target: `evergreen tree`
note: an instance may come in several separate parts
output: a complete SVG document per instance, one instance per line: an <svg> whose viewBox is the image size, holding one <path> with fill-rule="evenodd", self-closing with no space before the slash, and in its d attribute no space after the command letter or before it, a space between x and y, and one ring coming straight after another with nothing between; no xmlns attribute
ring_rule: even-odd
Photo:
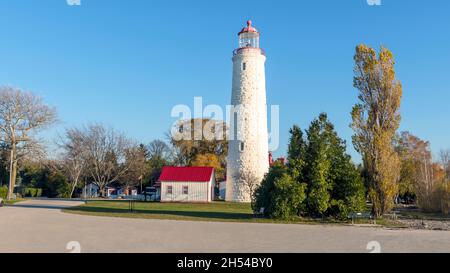
<svg viewBox="0 0 450 273"><path fill-rule="evenodd" d="M253 210L259 212L264 207L264 214L270 217L273 211L274 203L274 198L273 194L275 190L275 184L276 180L282 177L287 174L287 167L279 162L275 162L275 163L270 169L268 174L266 175L261 184L254 192L254 197L255 201L253 205Z"/></svg>
<svg viewBox="0 0 450 273"><path fill-rule="evenodd" d="M306 198L305 190L306 184L296 182L289 174L285 174L281 177L276 179L274 184L273 201L272 210L270 211L270 215L272 218L283 219L291 219L299 215L304 212L304 201Z"/></svg>
<svg viewBox="0 0 450 273"><path fill-rule="evenodd" d="M360 173L357 167L353 163L350 156L346 152L346 142L339 138L337 134L334 130L334 126L330 123L329 123L327 136L330 138L330 143L329 156L331 165L330 172L330 179L332 180L331 207L331 214L340 218L346 218L350 212L354 212L363 211L365 204L365 190L363 181Z"/></svg>
<svg viewBox="0 0 450 273"><path fill-rule="evenodd" d="M291 135L288 147L288 166L289 172L293 179L299 182L304 182L304 173L303 173L305 165L306 143L303 134L302 130L295 124L290 130Z"/></svg>
<svg viewBox="0 0 450 273"><path fill-rule="evenodd" d="M328 153L329 145L327 142L328 140L325 134L325 127L327 124L327 118L325 114L321 114L318 119L314 120L307 131L307 135L306 162L305 177L307 180L308 190L307 205L310 214L314 216L323 215L328 209L330 205L330 192L332 188L332 184L330 178L330 168L331 166Z"/></svg>
<svg viewBox="0 0 450 273"><path fill-rule="evenodd" d="M341 218L346 218L350 212L363 211L365 203L365 188L360 174L357 168L353 163L350 156L346 152L346 143L339 137L334 129L334 125L329 121L326 114L322 113L319 118L313 121L308 131L307 166L305 171L308 178L308 197L307 201L310 214L315 215L322 215L324 214Z"/></svg>
<svg viewBox="0 0 450 273"><path fill-rule="evenodd" d="M255 194L256 203L254 208L257 212L264 207L266 216L281 219L288 219L302 215L315 217L320 216L331 216L346 219L349 213L363 211L365 203L365 189L358 168L351 162L351 157L347 154L345 141L339 138L332 123L328 121L327 114L322 114L313 121L307 131L307 138L305 139L301 130L298 126L294 126L290 131L291 136L288 148L288 162L287 166L277 163L272 167Z"/></svg>

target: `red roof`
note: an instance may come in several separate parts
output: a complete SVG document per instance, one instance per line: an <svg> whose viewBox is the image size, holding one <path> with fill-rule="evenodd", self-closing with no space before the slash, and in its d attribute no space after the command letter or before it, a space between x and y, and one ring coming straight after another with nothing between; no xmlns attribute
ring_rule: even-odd
<svg viewBox="0 0 450 273"><path fill-rule="evenodd" d="M164 167L158 181L167 182L209 182L214 172L214 167Z"/></svg>
<svg viewBox="0 0 450 273"><path fill-rule="evenodd" d="M247 27L245 27L237 34L239 35L243 33L258 33L257 29L252 26L252 21L250 20L248 21L247 22Z"/></svg>

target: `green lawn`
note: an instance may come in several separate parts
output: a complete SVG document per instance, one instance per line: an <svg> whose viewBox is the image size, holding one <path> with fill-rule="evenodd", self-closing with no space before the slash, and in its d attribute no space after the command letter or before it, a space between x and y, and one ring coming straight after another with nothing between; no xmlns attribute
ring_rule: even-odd
<svg viewBox="0 0 450 273"><path fill-rule="evenodd" d="M156 203L136 202L133 213L129 211L129 201L95 201L88 201L86 205L65 209L64 212L69 213L94 216L99 216L152 219L179 220L204 221L229 222L273 223L312 224L335 224L340 225L345 224L349 224L350 222L337 221L333 219L324 219L298 218L288 221L276 220L253 216L250 204L246 204L223 202L216 202L209 204L168 203ZM391 227L401 227L390 221L384 220L379 220L376 224ZM372 224L372 222L364 220L358 220L355 224Z"/></svg>
<svg viewBox="0 0 450 273"><path fill-rule="evenodd" d="M398 215L402 218L420 220L424 220L445 221L450 221L450 215L446 214L437 213L429 212L424 212L419 210L413 209L400 209L400 215Z"/></svg>
<svg viewBox="0 0 450 273"><path fill-rule="evenodd" d="M250 204L245 204L221 202L216 202L209 204L195 204L173 203L158 203L136 202L133 213L129 211L129 201L88 201L87 204L77 207L70 208L63 210L66 212L86 215L134 218L159 219L180 220L215 221L228 221L247 222L252 221L259 222L269 221L266 219L254 218Z"/></svg>

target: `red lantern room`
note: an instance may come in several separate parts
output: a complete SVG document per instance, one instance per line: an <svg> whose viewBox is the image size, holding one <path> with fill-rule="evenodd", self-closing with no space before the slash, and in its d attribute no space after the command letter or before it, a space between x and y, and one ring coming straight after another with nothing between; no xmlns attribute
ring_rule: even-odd
<svg viewBox="0 0 450 273"><path fill-rule="evenodd" d="M252 26L252 21L248 20L250 21L247 21L247 26L242 29L238 34L239 38L239 47L235 50L234 51L234 56L240 53L245 52L256 50L265 56L265 52L264 50L260 48L260 34L257 30L257 29Z"/></svg>
<svg viewBox="0 0 450 273"><path fill-rule="evenodd" d="M250 21L247 21L247 27L243 28L239 34L238 33L239 39L239 48L245 48L250 47L255 48L259 48L259 40L260 34L252 25L252 21L248 20Z"/></svg>

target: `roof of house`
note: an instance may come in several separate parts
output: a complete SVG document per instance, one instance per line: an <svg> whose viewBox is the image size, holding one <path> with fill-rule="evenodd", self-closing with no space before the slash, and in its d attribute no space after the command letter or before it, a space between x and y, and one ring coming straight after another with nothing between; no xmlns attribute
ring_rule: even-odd
<svg viewBox="0 0 450 273"><path fill-rule="evenodd" d="M160 176L158 182L210 182L211 178L214 173L214 167L164 167Z"/></svg>

